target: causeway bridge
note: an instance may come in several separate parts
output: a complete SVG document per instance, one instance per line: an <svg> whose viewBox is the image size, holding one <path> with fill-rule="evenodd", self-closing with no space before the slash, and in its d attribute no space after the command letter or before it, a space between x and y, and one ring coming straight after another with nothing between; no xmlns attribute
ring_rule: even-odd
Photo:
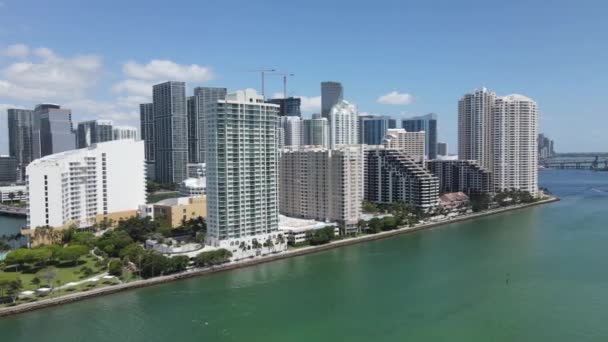
<svg viewBox="0 0 608 342"><path fill-rule="evenodd" d="M548 158L539 160L539 165L546 168L557 169L578 169L585 170L604 171L608 171L608 158L600 158L598 155L593 158Z"/></svg>
<svg viewBox="0 0 608 342"><path fill-rule="evenodd" d="M25 208L16 207L12 206L4 205L0 204L0 215L5 216L27 217L27 209Z"/></svg>

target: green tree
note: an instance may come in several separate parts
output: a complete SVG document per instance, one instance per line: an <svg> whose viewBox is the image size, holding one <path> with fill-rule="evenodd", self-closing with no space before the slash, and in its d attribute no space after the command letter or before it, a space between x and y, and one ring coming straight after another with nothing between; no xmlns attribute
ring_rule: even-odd
<svg viewBox="0 0 608 342"><path fill-rule="evenodd" d="M121 250L119 256L122 260L126 262L126 261L137 262L142 257L145 252L144 248L140 246L140 245L136 243L132 243Z"/></svg>
<svg viewBox="0 0 608 342"><path fill-rule="evenodd" d="M134 216L126 220L120 220L116 229L116 230L125 232L135 241L143 242L150 237L150 235L157 231L160 227L158 222L152 220L148 217L142 218Z"/></svg>
<svg viewBox="0 0 608 342"><path fill-rule="evenodd" d="M190 259L186 256L176 256L169 258L169 265L168 267L170 272L173 273L184 271L187 267Z"/></svg>
<svg viewBox="0 0 608 342"><path fill-rule="evenodd" d="M163 275L169 268L169 262L168 258L162 255L149 251L144 254L141 262L141 266L140 271L142 277L147 278Z"/></svg>
<svg viewBox="0 0 608 342"><path fill-rule="evenodd" d="M232 256L231 252L225 249L212 250L214 251L203 252L199 254L194 258L194 262L196 266L201 267L206 267L210 266L219 265L228 262Z"/></svg>
<svg viewBox="0 0 608 342"><path fill-rule="evenodd" d="M112 257L118 257L121 250L127 246L133 243L133 239L131 237L127 232L120 230L113 230L105 233L98 239L96 243L96 247L103 251Z"/></svg>
<svg viewBox="0 0 608 342"><path fill-rule="evenodd" d="M51 287L52 282L57 276L57 272L55 268L53 267L49 267L45 269L44 269L38 273L38 276L44 280L46 281L47 286Z"/></svg>
<svg viewBox="0 0 608 342"><path fill-rule="evenodd" d="M378 218L372 218L368 223L368 231L373 234L381 232L383 227L382 220Z"/></svg>
<svg viewBox="0 0 608 342"><path fill-rule="evenodd" d="M71 262L75 266L79 258L85 255L89 252L89 248L87 246L79 245L70 245L58 251L58 257L60 261L67 262Z"/></svg>
<svg viewBox="0 0 608 342"><path fill-rule="evenodd" d="M111 260L108 265L108 273L111 275L116 276L118 277L122 275L122 265L120 261L118 260Z"/></svg>
<svg viewBox="0 0 608 342"><path fill-rule="evenodd" d="M5 252L10 250L11 248L11 246L6 242L2 240L0 240L0 252Z"/></svg>
<svg viewBox="0 0 608 342"><path fill-rule="evenodd" d="M21 281L18 277L17 279L10 281L8 285L8 293L7 293L11 298L13 303L15 303L18 298L19 294L21 291L23 286Z"/></svg>

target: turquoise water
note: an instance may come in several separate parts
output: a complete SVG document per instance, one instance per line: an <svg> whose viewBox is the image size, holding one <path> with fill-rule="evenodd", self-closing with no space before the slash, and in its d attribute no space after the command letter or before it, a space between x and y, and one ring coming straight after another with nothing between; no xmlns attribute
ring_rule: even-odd
<svg viewBox="0 0 608 342"><path fill-rule="evenodd" d="M19 232L21 226L25 226L26 222L25 218L19 218L7 216L0 216L0 236L5 235L11 235L15 234Z"/></svg>
<svg viewBox="0 0 608 342"><path fill-rule="evenodd" d="M562 198L561 202L444 226L439 228L214 275L116 294L8 318L0 319L0 341L357 341L608 341L608 327L604 319L608 316L608 226L605 221L608 211L608 173L594 173L582 171L543 171L540 176L542 185L550 188Z"/></svg>

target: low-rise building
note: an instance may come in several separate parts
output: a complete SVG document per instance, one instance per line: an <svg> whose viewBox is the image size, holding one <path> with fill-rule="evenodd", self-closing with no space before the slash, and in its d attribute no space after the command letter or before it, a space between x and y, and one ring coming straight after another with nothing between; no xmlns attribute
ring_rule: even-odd
<svg viewBox="0 0 608 342"><path fill-rule="evenodd" d="M465 211L469 208L470 204L470 199L465 193L461 192L454 192L450 193L446 193L442 194L439 198L439 205L444 209L451 212L458 211Z"/></svg>
<svg viewBox="0 0 608 342"><path fill-rule="evenodd" d="M180 183L179 192L180 196L187 197L204 196L206 193L206 177L199 177L197 178L189 178Z"/></svg>
<svg viewBox="0 0 608 342"><path fill-rule="evenodd" d="M295 218L279 215L279 233L283 234L289 244L294 245L302 244L308 242L308 232L314 231L320 229L330 226L334 227L334 232L336 236L339 235L340 231L336 222L324 222L313 220Z"/></svg>
<svg viewBox="0 0 608 342"><path fill-rule="evenodd" d="M27 193L25 185L11 185L7 186L0 186L0 203L2 202L23 201L27 200Z"/></svg>
<svg viewBox="0 0 608 342"><path fill-rule="evenodd" d="M18 179L19 172L18 171L18 163L16 157L8 156L0 156L0 183L15 183Z"/></svg>
<svg viewBox="0 0 608 342"><path fill-rule="evenodd" d="M182 197L165 199L153 204L140 205L138 212L140 217L149 217L155 221L161 221L165 222L173 228L179 227L186 221L192 219L196 219L200 217L205 218L207 217L207 201L206 197L198 196L196 197Z"/></svg>

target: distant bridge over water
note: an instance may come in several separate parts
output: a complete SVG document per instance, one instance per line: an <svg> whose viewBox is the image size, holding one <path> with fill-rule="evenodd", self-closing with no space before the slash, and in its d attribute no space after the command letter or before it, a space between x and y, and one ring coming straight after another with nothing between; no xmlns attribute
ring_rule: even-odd
<svg viewBox="0 0 608 342"><path fill-rule="evenodd" d="M15 206L1 205L0 203L0 215L7 216L26 217L27 215L27 209L25 208L13 207Z"/></svg>
<svg viewBox="0 0 608 342"><path fill-rule="evenodd" d="M578 169L585 170L604 171L608 171L608 157L600 158L598 155L593 158L563 158L559 157L549 158L539 160L539 165L546 168L557 169Z"/></svg>

